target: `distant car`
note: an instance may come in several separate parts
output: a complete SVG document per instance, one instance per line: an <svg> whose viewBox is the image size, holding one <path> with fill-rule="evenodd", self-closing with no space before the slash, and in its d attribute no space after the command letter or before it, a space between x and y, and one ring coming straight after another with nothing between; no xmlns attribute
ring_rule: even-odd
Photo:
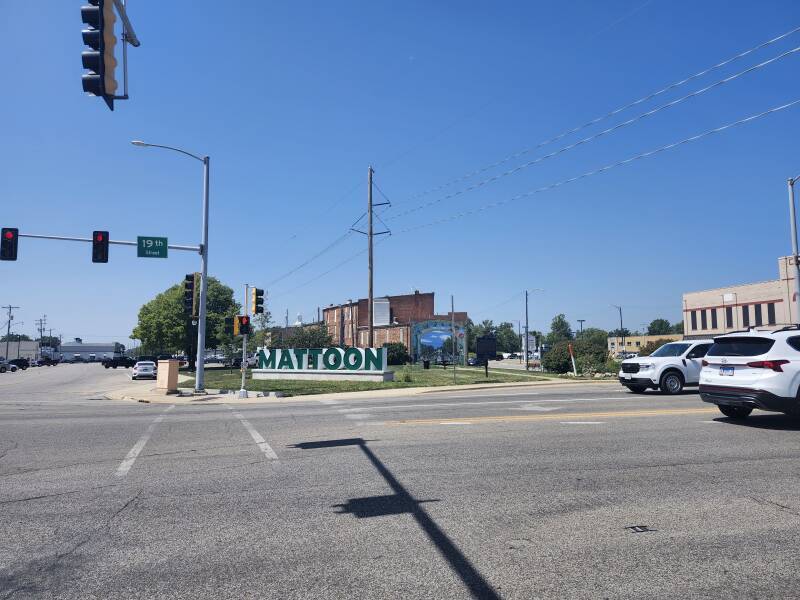
<svg viewBox="0 0 800 600"><path fill-rule="evenodd" d="M42 366L39 360L34 360L30 361L30 367L38 367Z"/></svg>
<svg viewBox="0 0 800 600"><path fill-rule="evenodd" d="M135 380L144 378L157 379L157 367L155 362L151 361L138 361L134 366L132 372L132 379Z"/></svg>
<svg viewBox="0 0 800 600"><path fill-rule="evenodd" d="M470 366L480 366L483 364L475 357L470 357L466 363Z"/></svg>
<svg viewBox="0 0 800 600"><path fill-rule="evenodd" d="M104 359L102 362L102 364L106 369L111 368L115 369L119 367L129 368L135 365L137 361L130 357L124 356L116 357Z"/></svg>
<svg viewBox="0 0 800 600"><path fill-rule="evenodd" d="M19 369L17 366L8 362L4 360L0 360L0 373L11 372L15 372Z"/></svg>
<svg viewBox="0 0 800 600"><path fill-rule="evenodd" d="M24 371L30 366L30 361L26 358L15 358L15 359L8 360L9 364L16 365L20 369Z"/></svg>
<svg viewBox="0 0 800 600"><path fill-rule="evenodd" d="M500 361L500 360L504 360L504 358L503 354L499 353L497 353L495 357L495 360Z"/></svg>
<svg viewBox="0 0 800 600"><path fill-rule="evenodd" d="M519 355L515 353L510 353L507 358L510 359L518 359L519 357Z"/></svg>
<svg viewBox="0 0 800 600"><path fill-rule="evenodd" d="M39 362L39 366L54 366L58 364L59 364L59 360L48 357L43 357L37 362Z"/></svg>

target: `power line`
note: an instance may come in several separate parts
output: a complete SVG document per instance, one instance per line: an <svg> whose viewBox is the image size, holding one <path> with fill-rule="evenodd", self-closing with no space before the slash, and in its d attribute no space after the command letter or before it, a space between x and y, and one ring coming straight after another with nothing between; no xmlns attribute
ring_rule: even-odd
<svg viewBox="0 0 800 600"><path fill-rule="evenodd" d="M671 84L600 116L592 119L581 125L563 132L553 137L538 143L534 146L518 151L484 167L479 168L453 180L413 195L408 198L409 201L433 193L502 165L506 163L566 137L614 116L624 111L647 101L696 79L706 75L736 61L752 53L776 43L800 31L800 26L742 52L712 66Z"/></svg>
<svg viewBox="0 0 800 600"><path fill-rule="evenodd" d="M548 154L541 156L503 172L478 182L468 187L454 192L446 196L426 202L389 217L389 220L397 219L479 188L511 175L563 153L621 129L659 112L677 105L754 71L765 67L777 61L800 51L800 46L794 48L725 78L631 118L599 132L562 147Z"/></svg>
<svg viewBox="0 0 800 600"><path fill-rule="evenodd" d="M638 160L652 156L687 143L699 140L706 137L792 107L800 103L800 98L787 103L701 133L619 161L584 173L580 175L551 184L502 200L493 202L471 210L465 211L434 221L401 230L397 233L404 233L427 227L437 225L467 216L475 214L527 197L565 185L572 182L605 172L614 168L628 164Z"/></svg>

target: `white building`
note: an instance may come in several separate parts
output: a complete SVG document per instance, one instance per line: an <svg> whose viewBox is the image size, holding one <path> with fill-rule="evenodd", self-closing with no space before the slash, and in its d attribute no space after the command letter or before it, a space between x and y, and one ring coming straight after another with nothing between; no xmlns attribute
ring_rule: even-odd
<svg viewBox="0 0 800 600"><path fill-rule="evenodd" d="M8 359L25 358L32 360L38 358L39 354L39 342L35 341L16 341L12 340L8 342L0 342L0 356Z"/></svg>
<svg viewBox="0 0 800 600"><path fill-rule="evenodd" d="M124 354L125 346L117 342L97 343L85 343L80 340L62 343L60 350L62 360L68 362L78 361L87 362L100 361L105 358L110 358Z"/></svg>

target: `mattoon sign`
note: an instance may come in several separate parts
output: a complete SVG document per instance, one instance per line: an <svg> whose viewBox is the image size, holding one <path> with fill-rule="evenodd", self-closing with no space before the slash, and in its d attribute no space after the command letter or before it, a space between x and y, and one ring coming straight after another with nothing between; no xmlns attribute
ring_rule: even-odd
<svg viewBox="0 0 800 600"><path fill-rule="evenodd" d="M254 379L292 379L325 380L380 381L393 381L393 372L387 369L387 357L386 348L317 348L277 349L257 348L257 367L252 370Z"/></svg>

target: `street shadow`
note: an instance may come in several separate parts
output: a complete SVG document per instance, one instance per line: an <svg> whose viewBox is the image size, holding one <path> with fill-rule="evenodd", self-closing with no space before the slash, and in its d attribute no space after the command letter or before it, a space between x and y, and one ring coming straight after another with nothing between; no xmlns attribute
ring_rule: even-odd
<svg viewBox="0 0 800 600"><path fill-rule="evenodd" d="M468 589L473 599L500 600L500 596L447 535L421 506L422 502L434 502L440 500L416 500L394 476L388 468L367 445L367 441L362 438L345 439L298 443L293 446L299 449L312 449L357 446L388 484L395 494L351 499L335 507L342 509L337 514L351 514L358 518L366 518L407 513L411 515L452 569Z"/></svg>
<svg viewBox="0 0 800 600"><path fill-rule="evenodd" d="M725 417L719 417L712 420L723 424L758 429L776 430L785 431L800 431L800 416L788 415L781 413L773 413L769 414L752 414L746 418L740 419Z"/></svg>

